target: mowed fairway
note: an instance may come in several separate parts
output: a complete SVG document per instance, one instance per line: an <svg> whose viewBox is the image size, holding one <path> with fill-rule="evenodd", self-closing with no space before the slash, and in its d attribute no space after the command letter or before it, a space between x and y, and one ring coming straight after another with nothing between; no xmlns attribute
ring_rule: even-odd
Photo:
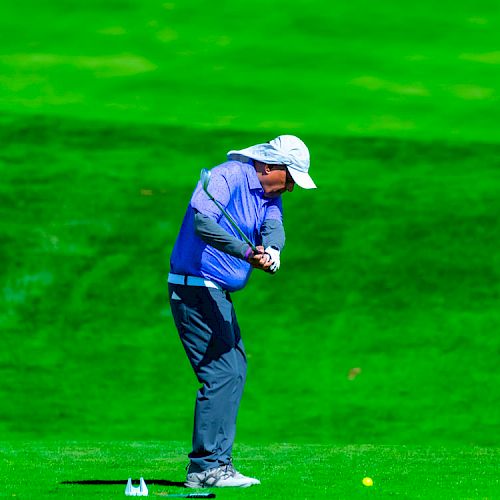
<svg viewBox="0 0 500 500"><path fill-rule="evenodd" d="M482 497L499 486L493 472L498 464L495 350L498 321L495 255L498 202L495 181L485 182L498 152L497 146L430 144L388 140L335 140L310 137L319 157L335 150L337 168L331 172L320 162L317 170L326 187L313 193L295 193L286 200L288 238L285 265L279 276L255 275L246 292L234 295L249 355L249 379L240 414L236 460L264 479L258 497L287 493L298 498L328 496L334 487L340 497L371 493L359 483L365 475L375 476L375 491L435 497L436 488L450 487L450 497ZM2 316L5 348L2 355L3 437L36 441L4 445L2 459L4 479L14 493L28 496L23 478L39 477L45 487L62 495L105 495L123 489L124 485L59 485L60 481L124 480L131 475L182 482L190 438L195 381L177 339L165 300L167 257L200 165L207 165L197 153L184 165L182 147L191 138L212 146L203 154L216 161L218 150L252 142L252 136L197 133L153 127L137 128L132 132L117 126L39 119L10 121L1 131L8 140L2 156L17 167L4 172L2 219L3 258L6 263L4 296L9 312ZM128 445L79 443L92 438L99 440L162 440L161 444ZM56 447L39 439L71 439ZM55 473L60 453L66 457L61 474ZM322 272L310 272L320 262ZM36 464L36 477L29 464Z"/></svg>
<svg viewBox="0 0 500 500"><path fill-rule="evenodd" d="M276 444L257 446L240 445L236 447L239 458L236 465L261 478L261 485L245 489L215 489L191 490L182 487L185 445L179 442L108 442L20 442L13 445L0 444L2 453L6 452L15 465L7 465L0 476L3 484L2 496L22 498L70 497L113 498L123 496L128 476L132 477L135 485L139 485L139 476L144 477L151 497L168 494L184 494L195 491L212 491L221 499L288 498L312 499L319 498L371 498L388 497L411 498L496 498L500 485L497 475L500 451L474 447L445 449L440 447L404 446L342 446ZM370 476L374 486L364 486L361 480Z"/></svg>
<svg viewBox="0 0 500 500"><path fill-rule="evenodd" d="M263 485L242 491L216 491L219 497L353 498L363 496L419 498L500 498L499 463L500 195L498 8L488 2L458 3L453 9L427 2L404 9L396 2L316 6L302 1L222 5L131 2L29 2L29 16L0 5L0 27L4 36L0 57L0 436L0 496L34 497L122 497L127 478L143 476L151 485L150 493L181 492L191 437L193 404L198 386L179 341L167 302L168 258L200 170L224 162L226 153L288 132L300 136L310 148L316 190L284 194L286 244L277 276L254 273L246 290L232 295L248 356L248 380L240 410L234 459L238 468L261 479ZM361 485L365 475L374 479L372 488Z"/></svg>

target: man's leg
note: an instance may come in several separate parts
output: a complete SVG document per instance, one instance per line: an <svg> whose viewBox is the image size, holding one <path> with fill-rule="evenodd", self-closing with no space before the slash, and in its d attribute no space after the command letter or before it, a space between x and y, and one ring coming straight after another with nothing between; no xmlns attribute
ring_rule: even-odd
<svg viewBox="0 0 500 500"><path fill-rule="evenodd" d="M174 318L183 344L198 379L203 385L197 394L193 437L193 450L189 456L191 460L190 472L201 472L228 463L235 435L236 419L246 377L246 361L244 349L232 303L228 294L220 290L201 287L188 287L180 285L169 285L169 293Z"/></svg>
<svg viewBox="0 0 500 500"><path fill-rule="evenodd" d="M236 424L237 416L246 378L246 369L247 365L246 356L243 343L240 338L240 341L234 351L234 361L238 375L236 380L238 383L234 384L233 388L232 399L234 402L230 407L230 412L227 417L228 423L226 427L227 434L223 438L220 443L220 451L219 460L221 464L229 464L232 456L232 449L235 438L236 430Z"/></svg>
<svg viewBox="0 0 500 500"><path fill-rule="evenodd" d="M193 440L193 450L190 455L192 472L228 464L236 432L236 419L245 381L245 372L242 368L240 359L243 353L234 348L222 355L216 360L201 368L198 379L204 384L198 392L196 401ZM211 461L215 455L216 462Z"/></svg>

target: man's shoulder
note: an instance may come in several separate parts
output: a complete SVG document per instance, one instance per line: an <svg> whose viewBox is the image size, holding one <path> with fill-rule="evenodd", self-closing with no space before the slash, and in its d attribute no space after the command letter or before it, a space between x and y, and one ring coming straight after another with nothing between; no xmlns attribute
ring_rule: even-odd
<svg viewBox="0 0 500 500"><path fill-rule="evenodd" d="M235 160L229 160L213 168L213 174L220 175L225 178L229 186L244 185L248 185L249 178L254 170L253 166L250 164Z"/></svg>
<svg viewBox="0 0 500 500"><path fill-rule="evenodd" d="M216 166L211 169L215 172L222 174L241 174L245 168L246 164L242 162L235 160L228 160Z"/></svg>

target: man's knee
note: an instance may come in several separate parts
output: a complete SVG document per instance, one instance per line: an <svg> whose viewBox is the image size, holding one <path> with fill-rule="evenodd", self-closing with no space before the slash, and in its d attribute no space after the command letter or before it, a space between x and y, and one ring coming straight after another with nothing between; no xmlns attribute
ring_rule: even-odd
<svg viewBox="0 0 500 500"><path fill-rule="evenodd" d="M217 369L206 370L200 380L204 384L202 391L205 395L216 393L232 392L245 384L246 375L246 371L245 367L228 365Z"/></svg>

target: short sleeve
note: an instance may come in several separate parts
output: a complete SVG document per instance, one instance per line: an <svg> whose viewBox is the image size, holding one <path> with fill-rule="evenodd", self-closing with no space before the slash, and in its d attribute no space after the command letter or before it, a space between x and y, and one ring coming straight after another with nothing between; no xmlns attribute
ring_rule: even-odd
<svg viewBox="0 0 500 500"><path fill-rule="evenodd" d="M272 219L273 220L277 220L283 223L283 219L282 200L280 196L278 198L271 200L267 206L264 220Z"/></svg>

